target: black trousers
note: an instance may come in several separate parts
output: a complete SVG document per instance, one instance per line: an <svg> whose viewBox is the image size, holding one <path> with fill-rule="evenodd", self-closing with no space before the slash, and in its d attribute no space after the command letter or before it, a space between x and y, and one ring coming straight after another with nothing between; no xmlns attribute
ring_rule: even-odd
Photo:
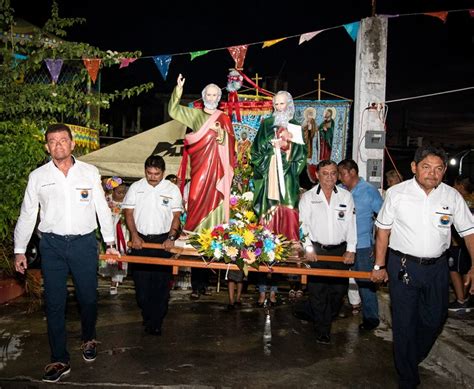
<svg viewBox="0 0 474 389"><path fill-rule="evenodd" d="M151 329L161 329L163 320L168 310L169 292L169 285L171 277L171 267L148 264L138 264L134 263L132 267L132 273L135 286L136 297L137 303L141 310L143 319L145 326ZM164 250L156 249L145 249L138 250L132 249L130 255L169 258L172 254ZM150 243L162 243L167 239L168 233L149 236L140 235L145 242Z"/></svg>
<svg viewBox="0 0 474 389"><path fill-rule="evenodd" d="M435 264L427 265L422 265L406 260L406 267L410 280L407 285L397 278L401 267L401 257L390 250L388 263L389 287L392 311L392 321L395 365L398 373L400 388L414 388L420 383L418 369L418 365L426 358L442 328L448 313L449 283L449 274L446 256L438 260Z"/></svg>
<svg viewBox="0 0 474 389"><path fill-rule="evenodd" d="M344 297L348 289L348 278L339 278L316 276L308 277L308 286L307 286L309 306L314 325L316 336L326 335L330 334L332 320L337 316L341 308ZM348 270L350 266L339 262L328 262L319 261L311 263L311 268ZM341 256L346 250L345 244L335 249L323 249L316 245L313 245L317 255L328 255Z"/></svg>

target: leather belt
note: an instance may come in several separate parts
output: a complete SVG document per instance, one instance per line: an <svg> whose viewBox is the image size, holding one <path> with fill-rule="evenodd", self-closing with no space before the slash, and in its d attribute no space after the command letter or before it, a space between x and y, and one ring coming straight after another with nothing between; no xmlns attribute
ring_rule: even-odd
<svg viewBox="0 0 474 389"><path fill-rule="evenodd" d="M334 245L325 245L318 242L312 242L316 247L321 249L324 250L333 250L338 249L346 245L346 242L341 242L340 244Z"/></svg>
<svg viewBox="0 0 474 389"><path fill-rule="evenodd" d="M418 257L407 254L405 254L397 250L391 249L390 247L390 251L394 254L402 258L404 258L403 257L412 262L414 262L421 265L430 265L434 264L440 259L444 258L446 255L446 253L444 253L440 256L435 258L431 257Z"/></svg>

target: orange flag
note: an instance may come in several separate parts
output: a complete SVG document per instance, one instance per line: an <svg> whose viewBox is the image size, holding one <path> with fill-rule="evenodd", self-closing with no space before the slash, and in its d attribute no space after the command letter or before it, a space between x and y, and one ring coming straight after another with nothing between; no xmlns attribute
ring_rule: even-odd
<svg viewBox="0 0 474 389"><path fill-rule="evenodd" d="M445 24L448 14L448 12L446 11L439 11L441 12L436 12L424 13L425 15L432 16L438 18L444 22Z"/></svg>
<svg viewBox="0 0 474 389"><path fill-rule="evenodd" d="M267 41L264 42L262 48L264 48L269 47L278 43L288 38L286 38L285 36L285 38L281 38L273 40Z"/></svg>
<svg viewBox="0 0 474 389"><path fill-rule="evenodd" d="M83 59L84 64L90 76L93 83L97 82L96 81L101 62L101 59Z"/></svg>

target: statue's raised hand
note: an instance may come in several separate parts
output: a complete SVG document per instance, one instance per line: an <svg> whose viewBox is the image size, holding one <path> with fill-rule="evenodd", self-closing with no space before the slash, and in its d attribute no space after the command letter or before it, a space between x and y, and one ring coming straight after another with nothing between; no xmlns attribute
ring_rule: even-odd
<svg viewBox="0 0 474 389"><path fill-rule="evenodd" d="M178 78L177 79L177 86L181 88L182 88L185 82L185 78L181 75L183 74L179 74Z"/></svg>

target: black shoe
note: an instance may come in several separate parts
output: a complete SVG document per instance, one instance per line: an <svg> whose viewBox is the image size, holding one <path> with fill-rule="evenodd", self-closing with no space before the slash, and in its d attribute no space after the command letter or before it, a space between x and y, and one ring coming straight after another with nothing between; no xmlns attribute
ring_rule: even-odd
<svg viewBox="0 0 474 389"><path fill-rule="evenodd" d="M60 362L49 363L45 368L45 372L42 378L42 381L47 382L53 383L58 382L62 378L66 376L70 373L71 369L69 364L64 363Z"/></svg>
<svg viewBox="0 0 474 389"><path fill-rule="evenodd" d="M146 333L153 336L161 336L162 334L162 330L159 328L147 327L145 330Z"/></svg>
<svg viewBox="0 0 474 389"><path fill-rule="evenodd" d="M359 329L362 331L371 331L378 327L379 323L379 321L368 321L364 320L359 326Z"/></svg>
<svg viewBox="0 0 474 389"><path fill-rule="evenodd" d="M241 301L236 301L234 304L235 308L236 306L237 308L242 306L242 305Z"/></svg>
<svg viewBox="0 0 474 389"><path fill-rule="evenodd" d="M95 340L89 340L91 341L84 342L81 347L82 351L83 350L82 354L83 358L86 362L94 362L97 356L97 343L99 343Z"/></svg>
<svg viewBox="0 0 474 389"><path fill-rule="evenodd" d="M230 311L235 309L235 304L228 304L227 306L227 310L228 310Z"/></svg>
<svg viewBox="0 0 474 389"><path fill-rule="evenodd" d="M316 341L317 343L324 344L331 344L330 335L326 335L324 334L322 335L317 336Z"/></svg>

